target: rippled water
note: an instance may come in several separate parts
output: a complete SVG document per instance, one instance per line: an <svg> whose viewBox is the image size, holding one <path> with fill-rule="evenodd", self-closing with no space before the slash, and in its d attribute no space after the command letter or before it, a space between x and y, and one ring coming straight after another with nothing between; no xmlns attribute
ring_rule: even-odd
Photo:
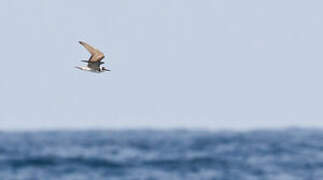
<svg viewBox="0 0 323 180"><path fill-rule="evenodd" d="M149 131L145 130L129 131L111 131L53 132L5 133L0 133L0 179L20 179L27 180L42 179L46 180L55 179L81 180L88 179L98 180L103 179L187 179L254 180L259 179L284 180L323 179L323 130L289 129L288 130L270 131L232 132L174 131Z"/></svg>

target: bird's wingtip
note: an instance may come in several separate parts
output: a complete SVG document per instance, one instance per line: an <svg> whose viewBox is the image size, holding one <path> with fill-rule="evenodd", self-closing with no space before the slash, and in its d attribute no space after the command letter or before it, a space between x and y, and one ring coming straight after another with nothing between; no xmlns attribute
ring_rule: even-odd
<svg viewBox="0 0 323 180"><path fill-rule="evenodd" d="M82 41L81 41L77 41L81 44L85 43Z"/></svg>

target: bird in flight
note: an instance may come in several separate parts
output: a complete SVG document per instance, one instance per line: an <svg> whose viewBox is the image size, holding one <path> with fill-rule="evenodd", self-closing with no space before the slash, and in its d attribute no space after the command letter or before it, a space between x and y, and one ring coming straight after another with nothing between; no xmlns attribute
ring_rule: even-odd
<svg viewBox="0 0 323 180"><path fill-rule="evenodd" d="M74 67L77 68L81 70L93 72L100 73L106 71L111 71L105 67L100 67L102 66L100 65L105 63L101 60L105 57L103 53L97 49L82 41L79 41L79 42L91 55L89 59L87 60L82 60L82 62L86 62L87 64L88 65L83 67L79 66Z"/></svg>

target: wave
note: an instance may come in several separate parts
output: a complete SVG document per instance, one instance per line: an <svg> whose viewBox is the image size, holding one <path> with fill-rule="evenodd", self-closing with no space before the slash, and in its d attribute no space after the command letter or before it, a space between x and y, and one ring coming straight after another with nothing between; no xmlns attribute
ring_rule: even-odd
<svg viewBox="0 0 323 180"><path fill-rule="evenodd" d="M77 157L67 158L50 156L46 157L34 157L18 159L9 159L0 161L0 166L10 166L14 168L18 168L33 167L56 166L74 166L72 165L78 166L97 167L101 167L118 168L126 166L126 165L122 163L104 159L92 158Z"/></svg>
<svg viewBox="0 0 323 180"><path fill-rule="evenodd" d="M208 157L191 158L185 159L186 158L168 159L164 159L140 160L135 160L123 162L119 161L115 161L99 158L77 157L69 157L65 158L52 156L48 156L44 157L35 157L21 158L1 160L0 162L0 166L7 167L9 166L16 169L20 168L33 167L39 167L43 168L43 167L66 166L76 166L81 167L81 166L89 168L116 168L139 167L153 167L167 169L175 169L180 167L182 168L196 166L222 166L227 163L222 159L215 160L215 159Z"/></svg>

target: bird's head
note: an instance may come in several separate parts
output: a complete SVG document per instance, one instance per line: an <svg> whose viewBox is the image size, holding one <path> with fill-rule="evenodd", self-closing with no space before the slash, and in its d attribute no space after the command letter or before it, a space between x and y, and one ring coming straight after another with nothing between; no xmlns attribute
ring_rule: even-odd
<svg viewBox="0 0 323 180"><path fill-rule="evenodd" d="M110 70L104 67L102 67L101 70L104 71L110 71Z"/></svg>

